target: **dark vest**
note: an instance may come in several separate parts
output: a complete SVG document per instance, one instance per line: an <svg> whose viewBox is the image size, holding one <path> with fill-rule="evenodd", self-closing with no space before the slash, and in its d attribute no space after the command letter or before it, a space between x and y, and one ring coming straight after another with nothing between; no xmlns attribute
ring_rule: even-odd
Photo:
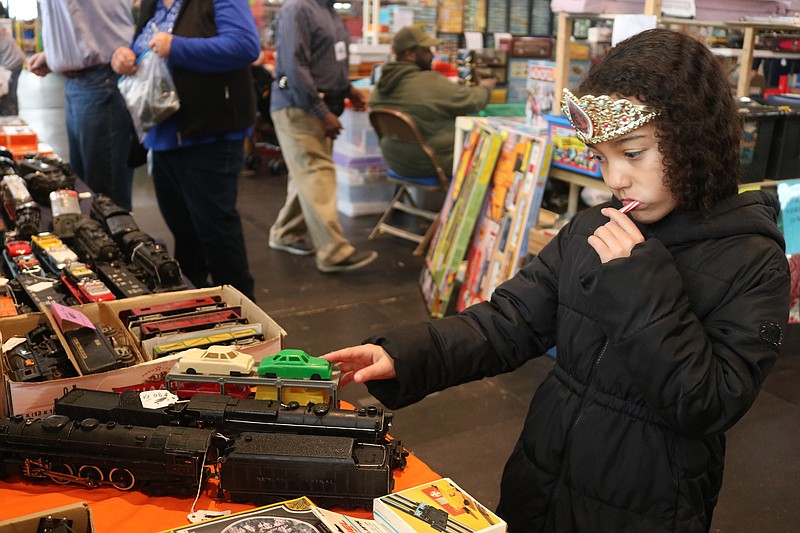
<svg viewBox="0 0 800 533"><path fill-rule="evenodd" d="M180 101L180 110L176 113L179 132L186 137L193 137L226 133L251 127L255 123L256 101L251 71L249 67L231 71L216 73L199 73L172 66L171 70ZM213 0L183 0L172 34L186 37L210 37L217 34L214 16ZM137 36L155 13L157 0L143 0L136 31Z"/></svg>

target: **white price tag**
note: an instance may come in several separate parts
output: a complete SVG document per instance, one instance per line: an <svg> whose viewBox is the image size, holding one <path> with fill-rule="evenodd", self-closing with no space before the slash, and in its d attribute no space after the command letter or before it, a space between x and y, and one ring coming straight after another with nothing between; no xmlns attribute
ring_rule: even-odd
<svg viewBox="0 0 800 533"><path fill-rule="evenodd" d="M149 391L144 391L140 393L140 398L144 408L155 409L166 407L176 403L180 400L177 396L166 390L151 390Z"/></svg>

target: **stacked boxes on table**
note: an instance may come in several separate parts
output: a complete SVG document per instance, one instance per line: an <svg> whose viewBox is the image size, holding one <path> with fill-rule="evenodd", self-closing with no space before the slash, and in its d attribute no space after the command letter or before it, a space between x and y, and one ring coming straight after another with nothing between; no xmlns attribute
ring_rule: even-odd
<svg viewBox="0 0 800 533"><path fill-rule="evenodd" d="M141 341L126 326L120 318L132 309L207 297L215 297L228 306L240 306L242 316L251 324L260 324L264 340L236 349L250 354L257 361L268 355L273 355L283 348L285 331L255 304L232 286L222 286L211 288L170 292L83 305L68 309L81 312L93 325L107 331L113 330L117 346L124 345L133 351L137 364L113 370L67 378L36 382L14 382L12 371L6 357L0 358L2 371L3 391L0 395L0 416L21 415L28 417L41 417L52 413L53 402L74 386L87 389L111 391L129 388L144 389L164 388L164 378L171 370L179 356L175 354L155 359L142 347ZM76 359L81 356L65 338L53 313L45 312L0 319L0 335L4 341L3 352L9 351L9 343L29 332L39 324L47 324L55 333L75 368L80 369Z"/></svg>
<svg viewBox="0 0 800 533"><path fill-rule="evenodd" d="M23 120L18 116L5 116L0 118L0 144L12 152L16 158L20 158L26 153L33 152L37 152L39 148L38 137L35 131Z"/></svg>
<svg viewBox="0 0 800 533"><path fill-rule="evenodd" d="M377 135L369 121L368 112L358 112L348 107L340 118L344 130L334 143L333 156L337 178L337 199L339 212L350 217L362 215L384 213L393 195L394 187L386 181L386 165L381 153Z"/></svg>

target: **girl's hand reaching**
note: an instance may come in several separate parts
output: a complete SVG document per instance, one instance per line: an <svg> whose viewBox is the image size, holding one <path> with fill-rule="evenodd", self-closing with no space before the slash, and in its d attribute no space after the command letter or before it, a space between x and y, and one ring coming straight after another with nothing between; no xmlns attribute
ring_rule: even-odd
<svg viewBox="0 0 800 533"><path fill-rule="evenodd" d="M331 352L322 356L325 359L338 365L342 373L340 380L340 386L344 386L351 382L362 383L372 380L392 379L396 377L394 361L382 347L372 344L365 344Z"/></svg>

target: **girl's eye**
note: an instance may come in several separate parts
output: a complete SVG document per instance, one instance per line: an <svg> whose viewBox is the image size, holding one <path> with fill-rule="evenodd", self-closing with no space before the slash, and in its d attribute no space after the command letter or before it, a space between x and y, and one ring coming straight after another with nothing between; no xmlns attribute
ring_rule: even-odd
<svg viewBox="0 0 800 533"><path fill-rule="evenodd" d="M595 160L599 164L603 163L605 160L604 156L600 155L593 151L589 150L588 155L589 159L591 159Z"/></svg>
<svg viewBox="0 0 800 533"><path fill-rule="evenodd" d="M643 152L643 151L639 150L641 151L635 151L625 152L625 157L629 158L630 159L636 159L640 158Z"/></svg>

